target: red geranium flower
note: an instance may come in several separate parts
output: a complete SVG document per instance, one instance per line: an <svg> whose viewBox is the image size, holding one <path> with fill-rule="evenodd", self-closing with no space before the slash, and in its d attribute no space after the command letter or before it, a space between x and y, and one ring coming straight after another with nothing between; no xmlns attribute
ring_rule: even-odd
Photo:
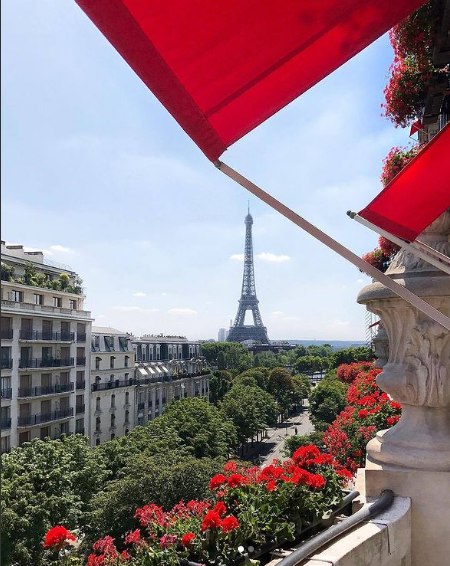
<svg viewBox="0 0 450 566"><path fill-rule="evenodd" d="M239 523L235 516L229 516L224 519L222 523L222 529L223 533L226 533L239 527Z"/></svg>
<svg viewBox="0 0 450 566"><path fill-rule="evenodd" d="M215 511L211 511L210 509L204 517L202 522L201 531L205 531L209 528L217 528L222 525L222 521L219 515L220 514Z"/></svg>
<svg viewBox="0 0 450 566"><path fill-rule="evenodd" d="M273 479L266 484L266 489L269 491L274 491L276 488L276 483Z"/></svg>
<svg viewBox="0 0 450 566"><path fill-rule="evenodd" d="M195 534L191 532L189 532L184 535L183 536L181 540L182 545L186 547L191 544L192 540L195 538Z"/></svg>
<svg viewBox="0 0 450 566"><path fill-rule="evenodd" d="M222 485L227 482L227 478L222 474L219 474L215 476L210 480L210 490L212 490L216 489Z"/></svg>
<svg viewBox="0 0 450 566"><path fill-rule="evenodd" d="M137 529L134 531L132 531L126 535L125 540L125 544L138 544L143 541L142 540L140 535L140 531L141 530Z"/></svg>
<svg viewBox="0 0 450 566"><path fill-rule="evenodd" d="M246 484L248 483L248 479L243 476L244 475L238 474L232 474L228 479L227 483L228 487L237 487L241 485Z"/></svg>
<svg viewBox="0 0 450 566"><path fill-rule="evenodd" d="M218 501L220 502L217 502L213 510L219 514L219 516L222 516L226 514L227 510L227 508L223 501Z"/></svg>
<svg viewBox="0 0 450 566"><path fill-rule="evenodd" d="M55 526L46 533L45 538L43 545L44 548L47 548L55 546L59 549L61 548L70 541L76 540L76 537L71 533L63 526Z"/></svg>

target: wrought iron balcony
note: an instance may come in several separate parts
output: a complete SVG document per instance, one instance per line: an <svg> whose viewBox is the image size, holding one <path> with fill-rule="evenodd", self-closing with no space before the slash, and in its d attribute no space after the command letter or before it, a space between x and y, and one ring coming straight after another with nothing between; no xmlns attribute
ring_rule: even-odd
<svg viewBox="0 0 450 566"><path fill-rule="evenodd" d="M76 341L79 342L85 342L86 340L86 333L77 333Z"/></svg>
<svg viewBox="0 0 450 566"><path fill-rule="evenodd" d="M79 366L85 366L86 364L86 357L77 357L76 360L76 365Z"/></svg>
<svg viewBox="0 0 450 566"><path fill-rule="evenodd" d="M19 337L20 340L35 341L51 341L70 342L74 342L75 334L72 332L50 332L31 330L20 330Z"/></svg>
<svg viewBox="0 0 450 566"><path fill-rule="evenodd" d="M11 369L13 364L13 363L12 359L1 359L1 369Z"/></svg>
<svg viewBox="0 0 450 566"><path fill-rule="evenodd" d="M23 417L18 417L18 427L27 427L44 423L58 420L68 418L73 416L73 407L65 409L54 411L48 413L31 415Z"/></svg>
<svg viewBox="0 0 450 566"><path fill-rule="evenodd" d="M1 329L1 339L12 339L13 337L13 329Z"/></svg>
<svg viewBox="0 0 450 566"><path fill-rule="evenodd" d="M126 380L119 380L112 382L100 383L96 383L92 384L92 391L98 391L118 388L121 387L126 387L134 385L136 383L134 379L130 379Z"/></svg>
<svg viewBox="0 0 450 566"><path fill-rule="evenodd" d="M85 389L85 386L86 382L84 381L77 381L76 384L76 388L77 390L81 389Z"/></svg>
<svg viewBox="0 0 450 566"><path fill-rule="evenodd" d="M12 398L12 388L4 388L6 389L1 389L1 398L10 399Z"/></svg>
<svg viewBox="0 0 450 566"><path fill-rule="evenodd" d="M83 405L76 405L76 414L80 414L85 412L85 404L81 404Z"/></svg>
<svg viewBox="0 0 450 566"><path fill-rule="evenodd" d="M40 387L23 388L19 388L18 393L18 397L32 397L64 393L70 392L74 390L74 383L72 382L67 384L57 384L48 386Z"/></svg>
<svg viewBox="0 0 450 566"><path fill-rule="evenodd" d="M1 418L1 429L3 430L12 428L11 427L11 418Z"/></svg>
<svg viewBox="0 0 450 566"><path fill-rule="evenodd" d="M50 368L55 367L65 367L74 365L74 358L72 357L70 358L30 358L20 359L19 364L19 368L22 369Z"/></svg>

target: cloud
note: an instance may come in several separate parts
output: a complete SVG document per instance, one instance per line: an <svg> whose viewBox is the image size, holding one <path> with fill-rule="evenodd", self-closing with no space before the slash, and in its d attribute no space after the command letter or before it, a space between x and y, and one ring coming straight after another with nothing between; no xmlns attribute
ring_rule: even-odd
<svg viewBox="0 0 450 566"><path fill-rule="evenodd" d="M173 308L166 311L170 314L175 315L190 316L195 315L198 313L194 310L189 308Z"/></svg>
<svg viewBox="0 0 450 566"><path fill-rule="evenodd" d="M244 254L232 254L229 259L238 261L243 262L244 260Z"/></svg>
<svg viewBox="0 0 450 566"><path fill-rule="evenodd" d="M290 256L286 255L278 255L268 252L263 252L261 253L256 255L257 258L266 261L274 263L280 263L289 261L291 259Z"/></svg>
<svg viewBox="0 0 450 566"><path fill-rule="evenodd" d="M168 293L166 292L162 292L161 295L163 297L167 297L168 295Z"/></svg>
<svg viewBox="0 0 450 566"><path fill-rule="evenodd" d="M359 284L366 282L362 279L358 279L356 282Z"/></svg>
<svg viewBox="0 0 450 566"><path fill-rule="evenodd" d="M50 246L50 250L57 253L73 253L73 250L69 248L58 244L59 245L54 245Z"/></svg>
<svg viewBox="0 0 450 566"><path fill-rule="evenodd" d="M286 315L285 314L283 311L273 311L270 316L273 318L280 318Z"/></svg>
<svg viewBox="0 0 450 566"><path fill-rule="evenodd" d="M155 308L145 308L134 306L113 306L112 309L118 311L129 311L133 312L152 313L159 312L159 309Z"/></svg>
<svg viewBox="0 0 450 566"><path fill-rule="evenodd" d="M132 294L134 295L132 296L139 297L145 297L146 295L146 293L142 292L137 292Z"/></svg>

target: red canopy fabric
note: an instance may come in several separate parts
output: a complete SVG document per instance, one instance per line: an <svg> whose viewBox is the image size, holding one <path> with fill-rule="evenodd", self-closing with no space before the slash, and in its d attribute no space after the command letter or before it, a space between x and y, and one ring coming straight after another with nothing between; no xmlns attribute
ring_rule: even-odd
<svg viewBox="0 0 450 566"><path fill-rule="evenodd" d="M384 189L367 207L358 214L375 225L400 238L413 242L419 234L446 210L450 207L450 176L449 172L450 156L450 124L447 124Z"/></svg>
<svg viewBox="0 0 450 566"><path fill-rule="evenodd" d="M210 160L214 161L232 144L355 55L424 2L420 0L228 0L221 2L202 0L76 0L81 7Z"/></svg>

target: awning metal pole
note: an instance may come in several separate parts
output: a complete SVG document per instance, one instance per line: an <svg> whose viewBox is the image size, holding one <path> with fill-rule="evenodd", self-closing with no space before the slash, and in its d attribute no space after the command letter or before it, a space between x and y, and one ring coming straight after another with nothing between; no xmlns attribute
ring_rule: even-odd
<svg viewBox="0 0 450 566"><path fill-rule="evenodd" d="M215 166L226 175L263 201L268 205L337 253L349 261L362 271L377 280L383 284L396 294L450 331L450 318L416 295L404 286L400 285L354 253L291 210L276 199L243 176L224 163L219 160L215 162Z"/></svg>
<svg viewBox="0 0 450 566"><path fill-rule="evenodd" d="M450 265L432 256L428 253L418 248L414 245L382 229L368 221L356 213L349 211L348 210L347 215L362 225L383 236L413 254L441 270L450 275Z"/></svg>

